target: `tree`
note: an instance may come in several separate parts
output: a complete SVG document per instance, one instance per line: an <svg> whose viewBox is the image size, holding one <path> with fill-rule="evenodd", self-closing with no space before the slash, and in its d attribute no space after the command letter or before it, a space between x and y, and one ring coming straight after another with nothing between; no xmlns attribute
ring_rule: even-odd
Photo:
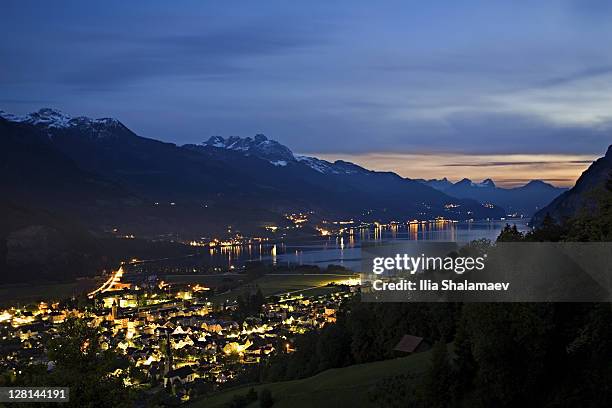
<svg viewBox="0 0 612 408"><path fill-rule="evenodd" d="M255 313L260 313L261 309L265 302L265 298L260 288L258 287L256 293L251 296L250 303L251 310Z"/></svg>
<svg viewBox="0 0 612 408"><path fill-rule="evenodd" d="M261 309L265 302L265 298L260 288L258 287L256 293L250 294L238 295L237 300L239 313L239 317L244 318L251 315L258 314L261 312Z"/></svg>
<svg viewBox="0 0 612 408"><path fill-rule="evenodd" d="M566 225L562 225L556 222L554 218L547 212L542 222L537 228L525 234L525 240L532 242L557 242L563 239L563 238L567 233Z"/></svg>
<svg viewBox="0 0 612 408"><path fill-rule="evenodd" d="M517 406L537 403L537 396L541 397L540 386L545 379L546 358L549 350L552 319L552 308L550 304L500 304L474 303L464 305L464 314L466 329L470 334L472 354L477 365L475 384L477 397L484 406Z"/></svg>
<svg viewBox="0 0 612 408"><path fill-rule="evenodd" d="M453 378L453 373L448 354L446 343L442 340L433 345L431 365L425 377L423 387L423 397L426 406L436 408L443 408L449 406L452 400Z"/></svg>
<svg viewBox="0 0 612 408"><path fill-rule="evenodd" d="M459 396L464 395L472 390L474 384L474 380L477 370L477 365L472 352L472 343L465 319L461 319L458 324L457 332L454 340L455 368L457 379L455 386L455 394Z"/></svg>
<svg viewBox="0 0 612 408"><path fill-rule="evenodd" d="M352 341L350 350L353 358L356 363L360 363L374 361L378 357L376 344L375 344L377 333L375 324L381 319L373 312L371 305L356 301L351 304L351 316L348 322L348 327L351 332Z"/></svg>
<svg viewBox="0 0 612 408"><path fill-rule="evenodd" d="M593 203L589 208L586 207L582 209L572 218L567 223L569 230L565 237L566 241L574 242L587 241L597 241L608 242L612 241L612 189L608 188L597 189L587 194ZM612 183L612 177L609 182Z"/></svg>
<svg viewBox="0 0 612 408"><path fill-rule="evenodd" d="M70 402L65 405L71 407L124 407L131 406L131 398L129 391L124 384L125 372L120 366L125 366L114 352L109 350L100 350L100 337L98 329L87 325L85 320L72 318L65 321L58 329L58 336L49 341L47 345L49 361L55 361L55 368L49 373L43 371L17 381L17 385L38 386L57 386L70 387Z"/></svg>
<svg viewBox="0 0 612 408"><path fill-rule="evenodd" d="M319 364L318 371L322 371L331 368L341 367L348 363L350 344L351 339L343 324L331 324L324 328L317 342L317 354L319 357Z"/></svg>
<svg viewBox="0 0 612 408"><path fill-rule="evenodd" d="M507 223L504 228L501 232L497 239L498 242L519 242L523 240L524 236L521 232L519 232L515 224L511 226Z"/></svg>

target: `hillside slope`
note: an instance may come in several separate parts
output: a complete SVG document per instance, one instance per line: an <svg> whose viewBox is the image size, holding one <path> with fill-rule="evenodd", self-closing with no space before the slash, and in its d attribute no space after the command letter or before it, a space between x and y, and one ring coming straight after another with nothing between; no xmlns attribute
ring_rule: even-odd
<svg viewBox="0 0 612 408"><path fill-rule="evenodd" d="M536 213L532 219L532 224L536 226L540 224L548 213L556 221L561 222L570 217L576 215L578 211L583 210L590 211L596 204L596 196L598 193L603 194L612 194L610 188L612 177L612 145L610 144L605 155L594 162L578 179L574 187L562 194L547 206Z"/></svg>
<svg viewBox="0 0 612 408"><path fill-rule="evenodd" d="M273 383L253 387L258 391L263 388L268 388L272 393L275 402L274 407L282 408L339 407L369 407L368 392L377 382L385 378L405 374L421 374L426 371L431 357L429 351L405 357L327 370L314 376L299 380ZM243 386L226 391L214 396L193 402L189 406L195 408L221 408L231 401L234 395L244 395L251 386Z"/></svg>

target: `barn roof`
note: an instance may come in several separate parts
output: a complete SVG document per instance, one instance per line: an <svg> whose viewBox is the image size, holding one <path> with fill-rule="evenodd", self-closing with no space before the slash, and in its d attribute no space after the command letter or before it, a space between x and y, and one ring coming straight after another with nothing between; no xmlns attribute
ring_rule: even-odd
<svg viewBox="0 0 612 408"><path fill-rule="evenodd" d="M410 353L414 352L423 341L424 338L410 335L404 335L395 347L394 350L403 352Z"/></svg>

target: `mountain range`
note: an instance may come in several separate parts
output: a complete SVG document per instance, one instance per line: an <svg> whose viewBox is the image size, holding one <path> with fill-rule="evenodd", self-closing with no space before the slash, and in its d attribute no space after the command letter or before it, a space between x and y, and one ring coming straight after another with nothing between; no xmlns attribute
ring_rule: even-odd
<svg viewBox="0 0 612 408"><path fill-rule="evenodd" d="M474 199L483 203L492 203L505 209L508 215L530 217L536 212L544 207L561 194L568 189L557 187L539 180L532 180L523 186L512 188L504 188L496 186L493 180L486 179L479 183L474 182L466 178L454 183L445 178L441 179L417 180L423 183L456 198L467 198Z"/></svg>
<svg viewBox="0 0 612 408"><path fill-rule="evenodd" d="M288 223L283 214L299 211L312 211L318 217L328 219L355 218L380 221L418 219L432 219L439 216L459 220L503 217L503 208L483 204L471 198L455 198L420 182L404 178L394 173L372 171L345 161L332 162L293 154L290 149L261 135L248 138L214 136L202 144L181 146L138 136L119 121L111 118L72 117L54 109L42 109L23 117L0 112L0 180L6 199L14 205L43 209L80 221L92 231L117 230L150 237L171 233L186 234L190 236L214 236L231 230L251 234L261 232L266 225Z"/></svg>
<svg viewBox="0 0 612 408"><path fill-rule="evenodd" d="M390 172L372 171L346 161L331 162L312 157L293 154L289 148L262 135L244 138L215 136L200 144L180 146L138 136L118 120L110 118L71 117L56 110L42 109L29 115L18 116L0 112L0 214L0 276L5 282L48 281L92 274L130 256L155 257L184 255L186 247L167 241L174 238L211 237L240 232L246 235L272 234L263 227L291 225L285 213L309 211L313 221L353 218L366 221L430 219L440 216L458 220L503 217L508 211L490 202L513 203L521 210L520 193L534 196L526 211L542 204L548 198L534 198L559 190L536 180L516 189L499 189L490 179L478 184L465 179L454 184L446 180L411 180ZM548 213L559 221L590 205L590 192L602 188L611 193L612 148L582 175L574 188L564 193L533 217L536 223ZM112 234L137 237L133 240L111 240Z"/></svg>

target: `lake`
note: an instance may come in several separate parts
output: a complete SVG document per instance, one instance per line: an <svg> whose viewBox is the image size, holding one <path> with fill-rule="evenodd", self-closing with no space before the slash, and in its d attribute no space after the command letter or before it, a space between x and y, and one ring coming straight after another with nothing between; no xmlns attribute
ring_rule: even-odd
<svg viewBox="0 0 612 408"><path fill-rule="evenodd" d="M196 256L180 260L170 260L166 262L156 263L160 273L173 273L197 272L212 265L224 268L237 268L249 261L260 261L277 265L315 265L325 268L328 264L340 265L350 269L357 270L361 260L361 242L389 242L407 240L449 241L463 243L482 238L495 240L506 223L515 224L520 231L530 230L525 219L500 221L481 221L454 223L448 222L430 222L414 224L399 224L390 226L356 230L351 234L340 236L314 237L308 240L290 241L252 245L212 248ZM155 269L152 264L147 269Z"/></svg>

